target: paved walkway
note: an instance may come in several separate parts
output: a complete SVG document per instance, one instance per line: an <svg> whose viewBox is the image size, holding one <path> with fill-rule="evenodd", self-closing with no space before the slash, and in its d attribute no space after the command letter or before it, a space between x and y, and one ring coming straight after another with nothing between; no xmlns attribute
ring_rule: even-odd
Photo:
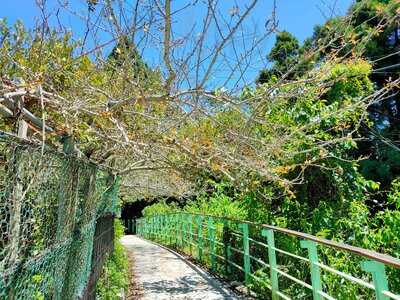
<svg viewBox="0 0 400 300"><path fill-rule="evenodd" d="M180 299L195 300L199 299L206 300L241 299L228 289L220 282L179 255L169 250L135 236L129 235L122 238L122 244L134 255L134 275L136 280L143 290L143 295L141 300L171 300Z"/></svg>

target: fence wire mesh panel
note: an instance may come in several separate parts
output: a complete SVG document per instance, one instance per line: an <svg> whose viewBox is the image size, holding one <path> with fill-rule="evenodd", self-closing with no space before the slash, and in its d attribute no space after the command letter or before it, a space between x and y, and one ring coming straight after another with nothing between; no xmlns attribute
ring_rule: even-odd
<svg viewBox="0 0 400 300"><path fill-rule="evenodd" d="M85 299L95 299L96 291L96 283L101 273L102 267L108 254L113 250L114 242L114 215L106 215L99 218L96 223L96 227L93 240L93 250L91 263L92 267L88 283L84 292L83 297Z"/></svg>
<svg viewBox="0 0 400 300"><path fill-rule="evenodd" d="M39 145L33 144L4 133L0 134L0 299L74 299L82 297L93 271L98 272L99 266L103 259L93 259L94 240L96 249L99 247L109 251L112 246L112 224L108 223L108 228L98 228L95 224L105 216L113 216L118 213L117 199L118 185L118 178L107 171L101 170L94 164L71 155L66 155ZM105 237L96 242L96 237L103 232ZM99 242L106 245L99 246Z"/></svg>
<svg viewBox="0 0 400 300"><path fill-rule="evenodd" d="M381 300L400 299L400 259L333 241L323 239L310 235L282 228L220 217L187 213L173 213L145 218L137 220L137 233L145 238L176 249L193 257L211 271L231 281L238 281L244 284L261 299L376 299Z"/></svg>

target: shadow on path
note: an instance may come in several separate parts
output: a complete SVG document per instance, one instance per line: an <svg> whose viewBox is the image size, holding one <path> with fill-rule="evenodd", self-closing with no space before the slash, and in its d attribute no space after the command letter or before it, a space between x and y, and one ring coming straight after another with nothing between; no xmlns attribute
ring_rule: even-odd
<svg viewBox="0 0 400 300"><path fill-rule="evenodd" d="M239 297L222 283L204 271L187 260L179 254L171 250L151 242L142 239L135 236L124 236L121 241L128 251L132 253L134 257L134 267L135 277L143 291L142 300L193 299L211 300L224 299L244 299Z"/></svg>

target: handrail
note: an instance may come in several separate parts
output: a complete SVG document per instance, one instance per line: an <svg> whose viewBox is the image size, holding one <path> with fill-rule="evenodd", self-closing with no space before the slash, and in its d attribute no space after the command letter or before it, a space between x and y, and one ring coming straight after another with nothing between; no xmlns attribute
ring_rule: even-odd
<svg viewBox="0 0 400 300"><path fill-rule="evenodd" d="M389 281L400 276L400 259L373 251L318 237L286 228L218 216L197 213L181 212L175 212L144 218L137 220L137 233L143 237L178 249L193 256L193 250L197 250L195 256L199 262L204 263L214 271L225 277L240 276L236 279L247 285L253 280L264 282L264 286L271 290L273 300L282 298L291 299L287 292L294 288L290 285L300 285L311 293L314 299L336 299L330 294L339 295L339 300L344 297L333 284L338 277L358 287L356 291L361 293L364 297L371 298L373 292L378 300L396 299L400 300L400 295L389 289ZM317 244L326 247L368 259L360 264L353 264L350 269L356 276L334 268L325 261L318 258L318 252L323 255L332 252L325 252L325 248L317 248ZM296 250L280 249L281 235L274 237L274 232L286 235L300 239L300 248L296 243L289 247ZM265 271L260 279L257 272L269 268L269 284L265 282ZM290 260L300 261L304 267L300 270L297 264L293 265ZM384 267L394 267L389 273L389 278ZM372 283L368 282L367 274L372 275ZM330 262L335 262L335 257L329 256ZM232 272L231 268L235 269L242 275ZM304 251L308 252L308 257L302 256ZM281 284L290 286L283 290ZM400 286L396 286L397 292L400 293ZM265 256L266 251L269 259L265 261ZM321 271L329 277L321 276ZM323 282L325 278L330 278L328 282ZM350 285L346 291L350 293ZM367 289L362 293L359 289ZM274 246L276 240L279 246ZM266 242L260 240L265 238Z"/></svg>
<svg viewBox="0 0 400 300"><path fill-rule="evenodd" d="M341 250L344 250L360 256L375 260L394 267L400 269L400 259L384 254L380 253L370 250L358 247L335 241L317 237L310 234L304 233L289 229L275 226L243 220L228 217L224 217L206 214L194 213L182 212L178 213L183 214L198 215L206 217L218 218L230 221L248 224L254 226L261 227L267 229L271 229L278 232L284 233L291 236L303 238L312 241ZM177 213L166 213L165 215L173 215Z"/></svg>

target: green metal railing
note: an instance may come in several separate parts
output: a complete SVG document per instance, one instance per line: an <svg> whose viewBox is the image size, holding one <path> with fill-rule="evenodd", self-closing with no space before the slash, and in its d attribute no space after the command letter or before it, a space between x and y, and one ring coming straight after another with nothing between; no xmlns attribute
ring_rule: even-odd
<svg viewBox="0 0 400 300"><path fill-rule="evenodd" d="M209 268L212 272L231 280L242 282L263 299L376 299L381 300L400 299L400 260L390 256L283 228L214 216L186 213L174 213L144 218L137 220L137 233L142 237L176 249L194 257L197 261Z"/></svg>

